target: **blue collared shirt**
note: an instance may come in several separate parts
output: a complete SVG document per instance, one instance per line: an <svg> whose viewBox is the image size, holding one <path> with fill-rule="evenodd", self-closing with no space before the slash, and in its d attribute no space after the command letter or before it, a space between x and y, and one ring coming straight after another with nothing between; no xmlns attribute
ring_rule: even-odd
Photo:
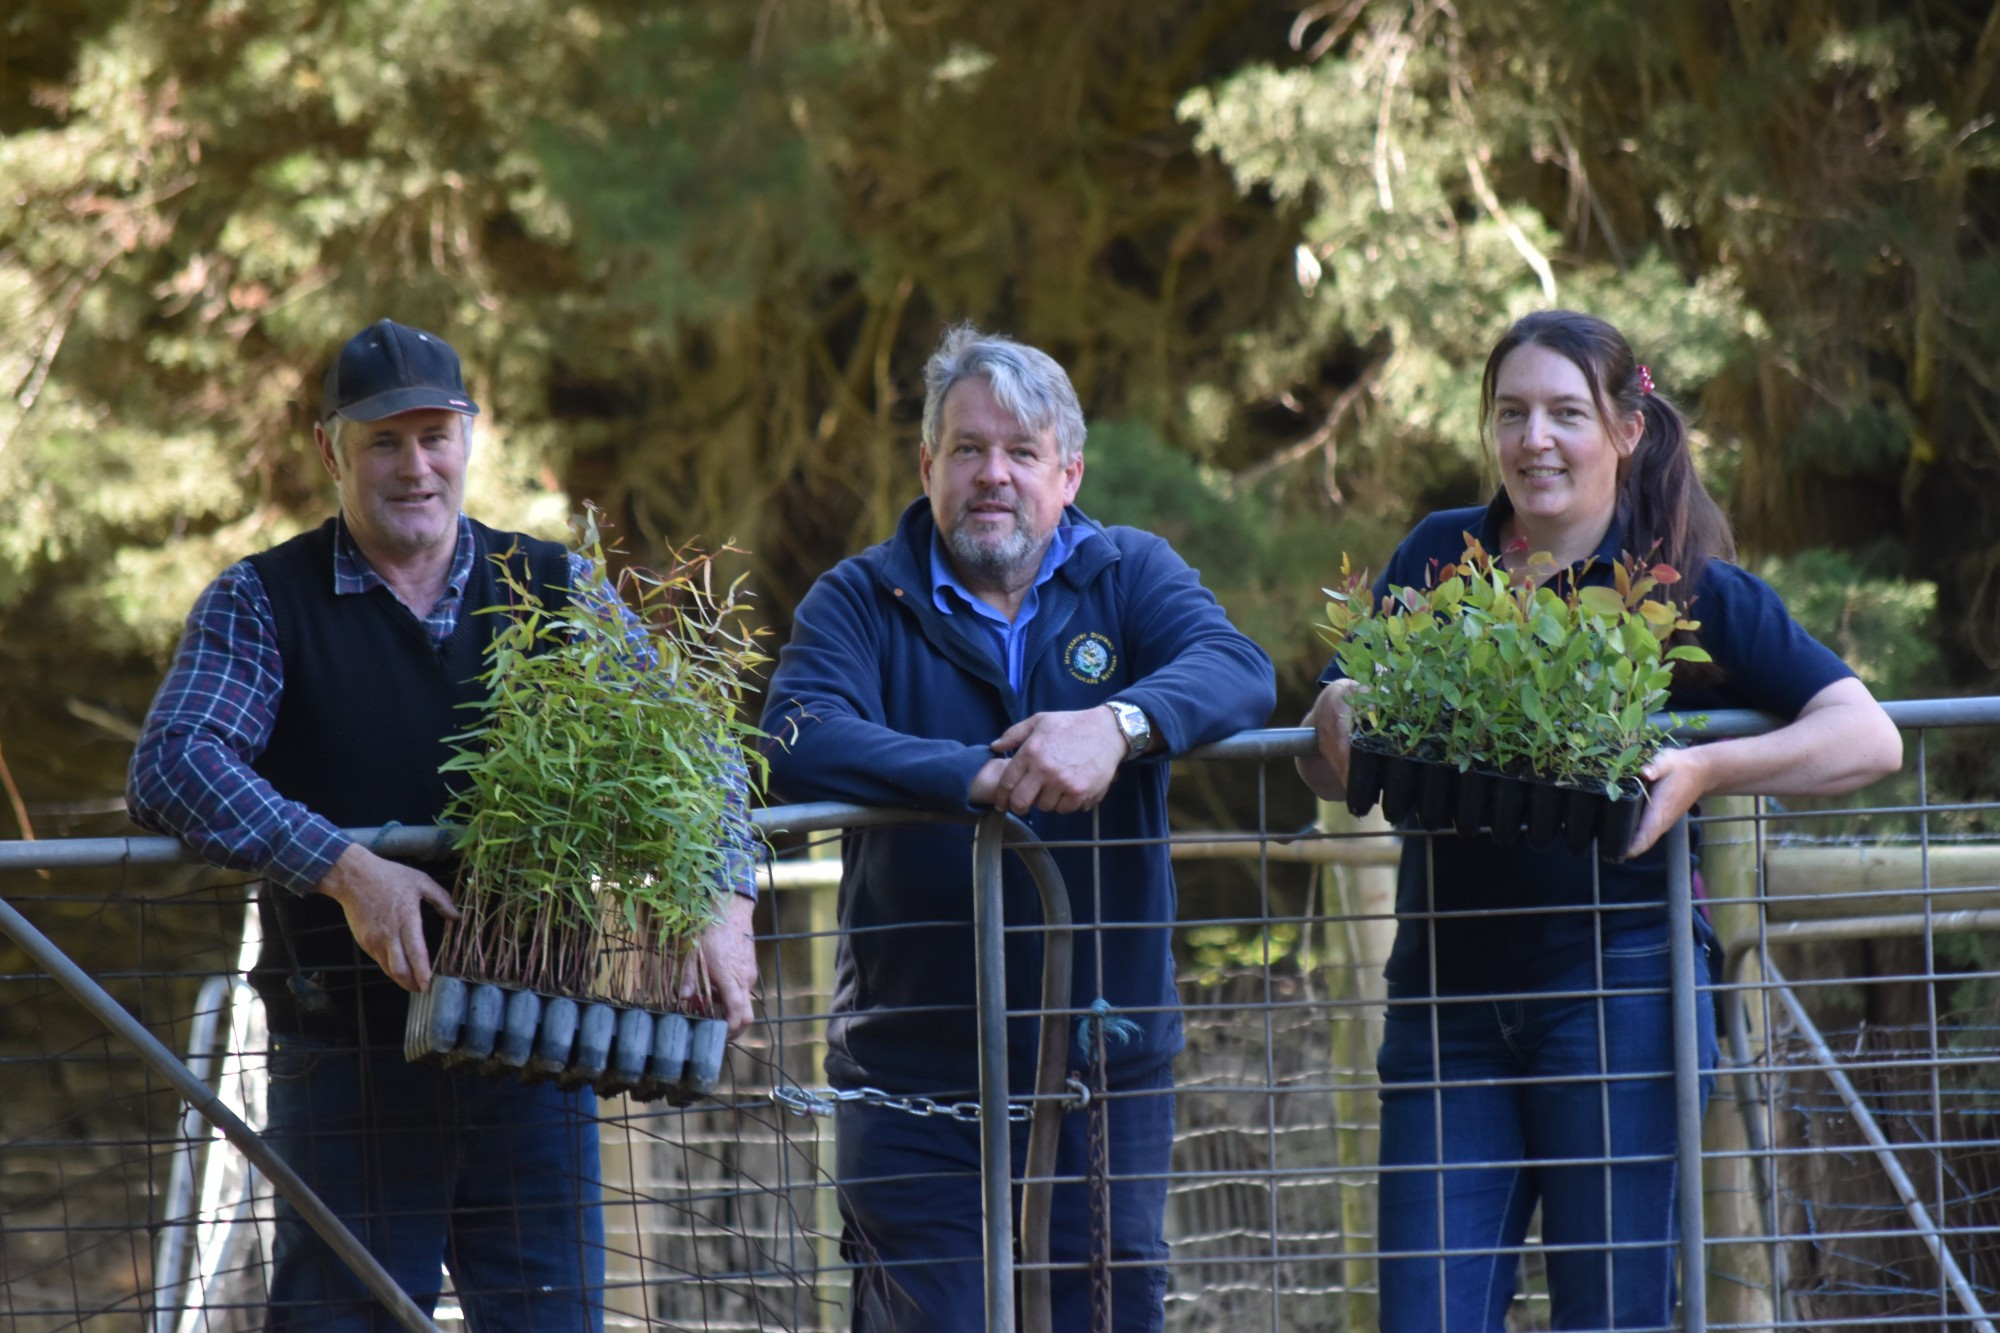
<svg viewBox="0 0 2000 1333"><path fill-rule="evenodd" d="M1091 529L1082 524L1068 523L1057 526L1045 551L1036 576L1011 623L1001 611L975 596L958 578L947 559L941 535L933 531L930 555L930 570L934 604L943 615L955 614L954 602L969 606L990 632L989 640L1006 671L1010 686L1018 693L1022 686L1027 631L1038 610L1039 590L1091 534Z"/></svg>
<svg viewBox="0 0 2000 1333"><path fill-rule="evenodd" d="M279 793L250 766L270 741L284 685L274 614L263 582L248 560L230 566L198 596L167 676L150 710L131 764L127 801L133 819L144 827L183 838L214 862L263 875L296 893L312 892L350 842L330 821ZM441 596L421 621L434 648L449 639L458 623L476 552L469 520L459 514L455 555ZM369 563L340 517L336 524L332 575L336 596L362 595L387 583ZM744 781L732 784L732 845L726 878L736 891L755 897L755 856ZM591 561L572 551L568 567L571 596L588 605L619 599ZM652 645L628 608L635 648L646 665L654 664Z"/></svg>

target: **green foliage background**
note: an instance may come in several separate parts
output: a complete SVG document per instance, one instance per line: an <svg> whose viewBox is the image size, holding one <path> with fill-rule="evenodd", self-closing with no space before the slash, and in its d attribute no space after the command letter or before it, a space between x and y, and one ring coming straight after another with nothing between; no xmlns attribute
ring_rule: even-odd
<svg viewBox="0 0 2000 1333"><path fill-rule="evenodd" d="M1997 6L1965 0L1800 0L1796 4L1631 6L1622 0L1354 0L1311 7L1257 0L766 0L753 4L392 0L17 0L0 21L0 742L27 800L60 831L106 806L185 605L224 563L322 516L331 500L306 439L326 356L345 334L384 313L449 335L464 355L482 406L470 504L486 519L557 534L575 498L603 503L636 557L733 539L773 626L831 561L885 534L915 489L920 362L946 322L966 317L1043 345L1071 367L1094 425L1083 507L1169 533L1282 665L1291 712L1320 662L1309 624L1342 549L1375 564L1418 511L1482 498L1491 482L1474 419L1477 365L1500 326L1552 300L1611 316L1698 421L1703 463L1756 565L1887 694L2000 688L2000 271L1995 255Z"/></svg>

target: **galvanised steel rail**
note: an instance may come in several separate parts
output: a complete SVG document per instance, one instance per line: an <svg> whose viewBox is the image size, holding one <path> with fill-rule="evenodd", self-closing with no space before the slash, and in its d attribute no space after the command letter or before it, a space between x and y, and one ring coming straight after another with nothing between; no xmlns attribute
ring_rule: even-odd
<svg viewBox="0 0 2000 1333"><path fill-rule="evenodd" d="M201 858L177 840L159 836L0 842L0 871L189 864L200 863ZM751 823L763 832L808 832L926 822L966 822L966 817L935 812L885 810L833 802L820 802L752 810ZM1883 705L1893 722L1907 730L2000 724L2000 695L1958 699L1899 701ZM1315 742L1312 728L1294 727L1248 731L1189 751L1183 758L1205 760L1263 760L1300 757L1310 753ZM382 855L405 860L439 859L450 853L450 831L431 827L393 826L350 830L349 835ZM1701 728L1675 714L1658 714L1654 719L1688 739L1762 734L1780 724L1770 715L1744 710L1717 710Z"/></svg>

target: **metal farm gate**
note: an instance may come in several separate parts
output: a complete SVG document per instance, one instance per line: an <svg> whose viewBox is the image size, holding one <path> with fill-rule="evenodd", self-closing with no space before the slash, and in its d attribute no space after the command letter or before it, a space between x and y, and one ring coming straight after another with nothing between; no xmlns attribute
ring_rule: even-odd
<svg viewBox="0 0 2000 1333"><path fill-rule="evenodd" d="M2000 1280L2000 802L1948 792L1960 757L2000 739L2000 699L1891 704L1911 743L1905 773L1845 803L1714 800L1702 820L1699 880L1677 885L1678 913L1707 912L1728 948L1719 986L1696 974L1692 944L1675 960L1683 1171L1703 1181L1682 1210L1682 1328L1992 1329ZM99 837L0 844L0 1181L0 1323L23 1332L147 1328L150 1333L261 1328L271 1212L272 1169L255 1161L266 1051L258 1002L240 981L254 885L198 868L165 839ZM1375 1328L1377 1074L1398 834L1302 799L1290 766L1309 732L1247 732L1180 763L1180 782L1212 816L1173 835L1184 913L1172 926L1189 1046L1176 1065L1177 1129L1168 1199L1172 1330L1358 1330ZM823 1330L846 1327L849 1269L842 1257L821 1060L831 980L840 827L931 817L819 805L758 812L776 845L760 913L763 1020L734 1045L715 1095L684 1108L614 1098L598 1102L606 1234L606 1325L616 1328ZM1701 990L1713 992L1724 1037L1722 1075L1704 1118L1693 1088L1692 1013ZM985 1182L1008 1222L988 1235L989 1311L1016 1308L1014 1218L1004 1168ZM1545 1328L1547 1304L1532 1236L1510 1328ZM979 842L988 864L1033 849L990 817ZM436 844L429 830L394 830L385 849L413 856ZM992 929L966 965L992 971L1011 934ZM984 1131L1004 1143L1004 1087L985 1096ZM1023 1236L1020 1290L1033 1290L1035 1237ZM1715 731L1755 730L1758 719L1713 717ZM448 1294L436 1323L457 1326ZM252 1156L216 1132L223 1119Z"/></svg>

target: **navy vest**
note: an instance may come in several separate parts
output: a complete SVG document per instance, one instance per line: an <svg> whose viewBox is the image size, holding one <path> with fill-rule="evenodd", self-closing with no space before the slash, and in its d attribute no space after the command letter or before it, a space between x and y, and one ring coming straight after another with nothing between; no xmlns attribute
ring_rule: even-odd
<svg viewBox="0 0 2000 1333"><path fill-rule="evenodd" d="M439 767L452 753L446 739L471 729L486 693L478 678L500 617L478 611L505 602L509 594L497 577L492 557L505 554L514 575L557 611L567 603L568 555L560 545L471 523L476 556L454 632L434 648L422 624L385 586L340 597L333 593L335 520L250 558L271 603L283 673L282 695L269 742L252 767L280 793L343 828L436 824L454 789ZM319 893L297 894L268 885L260 896L263 948L249 979L266 1004L270 1030L380 1045L400 1044L407 997L354 942L339 903ZM434 862L421 867L450 889L456 866ZM426 908L426 937L435 951L443 921Z"/></svg>

